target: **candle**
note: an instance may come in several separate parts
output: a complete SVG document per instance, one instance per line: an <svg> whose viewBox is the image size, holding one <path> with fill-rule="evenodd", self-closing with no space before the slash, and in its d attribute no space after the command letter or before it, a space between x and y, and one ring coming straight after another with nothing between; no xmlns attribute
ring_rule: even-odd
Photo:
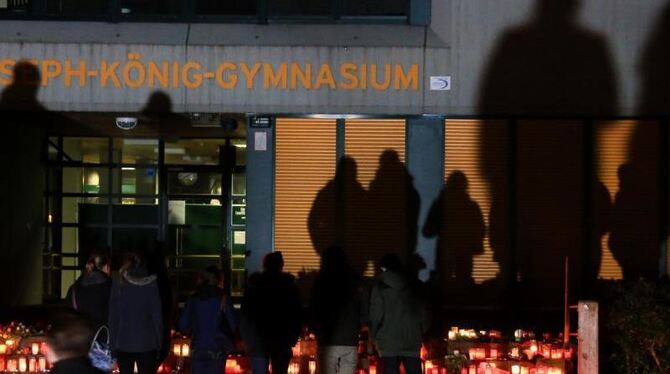
<svg viewBox="0 0 670 374"><path fill-rule="evenodd" d="M529 369L526 367L523 366L522 365L520 374L529 374Z"/></svg>
<svg viewBox="0 0 670 374"><path fill-rule="evenodd" d="M181 356L181 345L179 344L174 344L173 347L173 354L178 357Z"/></svg>
<svg viewBox="0 0 670 374"><path fill-rule="evenodd" d="M9 359L7 363L7 371L14 372L18 371L17 370L17 361L14 359Z"/></svg>
<svg viewBox="0 0 670 374"><path fill-rule="evenodd" d="M190 355L190 348L188 344L182 344L181 351L182 356L187 357Z"/></svg>
<svg viewBox="0 0 670 374"><path fill-rule="evenodd" d="M474 365L470 365L468 370L468 374L477 374L476 371L476 366Z"/></svg>
<svg viewBox="0 0 670 374"><path fill-rule="evenodd" d="M551 356L551 346L548 344L542 344L541 349L542 347L542 356L545 358L550 358Z"/></svg>
<svg viewBox="0 0 670 374"><path fill-rule="evenodd" d="M377 369L376 365L370 365L369 370L369 374L377 374Z"/></svg>
<svg viewBox="0 0 670 374"><path fill-rule="evenodd" d="M495 348L491 348L490 353L490 357L493 359L497 359L498 357L498 350Z"/></svg>
<svg viewBox="0 0 670 374"><path fill-rule="evenodd" d="M426 361L424 366L425 368L425 373L427 374L431 374L433 366L433 363L430 361Z"/></svg>
<svg viewBox="0 0 670 374"><path fill-rule="evenodd" d="M468 351L468 355L471 361L476 359L476 352L477 352L475 348L470 348Z"/></svg>
<svg viewBox="0 0 670 374"><path fill-rule="evenodd" d="M511 373L514 374L520 374L520 366L518 365L512 365L511 368Z"/></svg>
<svg viewBox="0 0 670 374"><path fill-rule="evenodd" d="M29 366L28 364L29 372L35 372L37 367L37 365L35 357L31 357L29 360Z"/></svg>
<svg viewBox="0 0 670 374"><path fill-rule="evenodd" d="M46 371L47 368L46 361L45 357L40 357L38 360L38 364L39 370L43 372Z"/></svg>
<svg viewBox="0 0 670 374"><path fill-rule="evenodd" d="M485 348L477 348L477 358L482 360L486 359L486 352Z"/></svg>
<svg viewBox="0 0 670 374"><path fill-rule="evenodd" d="M20 357L19 360L19 371L22 372L27 372L28 367L27 363L27 359L24 357Z"/></svg>
<svg viewBox="0 0 670 374"><path fill-rule="evenodd" d="M456 338L456 333L453 331L449 331L448 334L448 339L451 340L455 340Z"/></svg>
<svg viewBox="0 0 670 374"><path fill-rule="evenodd" d="M308 365L309 373L310 374L315 374L316 370L316 361L314 360L310 360Z"/></svg>
<svg viewBox="0 0 670 374"><path fill-rule="evenodd" d="M38 355L40 350L40 347L38 343L32 343L31 345L31 349L32 355Z"/></svg>
<svg viewBox="0 0 670 374"><path fill-rule="evenodd" d="M5 359L4 357L0 357L0 372L4 372L5 370Z"/></svg>
<svg viewBox="0 0 670 374"><path fill-rule="evenodd" d="M10 346L14 345L14 341L11 339L7 339L5 343L8 347L12 347Z"/></svg>
<svg viewBox="0 0 670 374"><path fill-rule="evenodd" d="M554 359L559 359L563 358L563 350L561 349L552 349L551 352L551 358Z"/></svg>
<svg viewBox="0 0 670 374"><path fill-rule="evenodd" d="M515 358L519 357L519 348L517 347L513 347L511 350L511 356Z"/></svg>
<svg viewBox="0 0 670 374"><path fill-rule="evenodd" d="M0 344L0 354L6 354L7 350L7 345L5 344Z"/></svg>

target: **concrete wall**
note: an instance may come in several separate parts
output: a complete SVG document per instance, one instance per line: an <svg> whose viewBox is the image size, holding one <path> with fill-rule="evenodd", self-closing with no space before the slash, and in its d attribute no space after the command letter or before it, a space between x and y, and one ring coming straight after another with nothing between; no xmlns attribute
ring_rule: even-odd
<svg viewBox="0 0 670 374"><path fill-rule="evenodd" d="M417 62L421 67L421 91L406 95L388 91L381 95L331 91L317 92L235 92L232 96L205 90L170 92L176 110L293 113L365 113L474 115L494 111L481 106L494 85L500 90L517 89L517 95L534 96L527 80L532 80L555 95L544 99L567 97L565 106L558 108L535 108L532 113L570 112L569 98L576 101L585 96L611 95L613 103L604 108L574 110L574 114L632 115L638 113L644 89L644 77L655 74L643 68L642 58L653 46L648 47L655 30L659 39L664 40L665 30L658 27L661 14L670 5L664 0L503 0L433 0L432 5L432 23L429 27L394 25L301 25L161 24L70 22L0 22L0 57L64 57L93 56L115 58L130 50L143 53L145 58L184 60L191 57L203 60L233 57L256 58L273 62L282 60L297 61L309 60L338 62L347 60L380 62L384 61ZM151 90L129 90L92 95L88 89L70 91L70 102L63 102L62 90L44 90L40 97L51 109L66 110L138 110L145 102ZM431 91L426 89L431 75L452 75L452 91ZM555 3L545 19L537 16L537 8L546 3ZM511 68L506 63L519 68L505 80L496 76L496 69L504 71ZM577 7L562 23L560 15L572 1ZM517 113L517 108L504 108L495 112ZM535 32L534 26L542 26L545 31ZM543 56L553 62L536 61ZM599 106L588 99L586 106ZM508 55L521 64L510 63ZM666 52L655 54L661 60ZM529 40L529 33L537 35Z"/></svg>

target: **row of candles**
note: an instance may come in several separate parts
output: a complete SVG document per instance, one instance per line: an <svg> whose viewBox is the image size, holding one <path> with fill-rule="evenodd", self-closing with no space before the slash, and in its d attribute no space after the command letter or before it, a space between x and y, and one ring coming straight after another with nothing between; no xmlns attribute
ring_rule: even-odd
<svg viewBox="0 0 670 374"><path fill-rule="evenodd" d="M48 362L45 357L46 347L46 343L42 342L34 342L24 347L18 347L18 341L12 339L8 339L2 344L0 344L0 372L47 372L49 368Z"/></svg>
<svg viewBox="0 0 670 374"><path fill-rule="evenodd" d="M531 360L536 356L541 356L546 359L569 360L572 358L572 349L556 348L549 344L539 344L533 342L525 349L523 349L523 353ZM468 356L470 360L484 360L489 359L496 360L502 358L503 356L498 348L492 348L474 347L468 349ZM511 348L509 356L514 359L520 358L520 347L516 346ZM461 354L457 350L455 353Z"/></svg>

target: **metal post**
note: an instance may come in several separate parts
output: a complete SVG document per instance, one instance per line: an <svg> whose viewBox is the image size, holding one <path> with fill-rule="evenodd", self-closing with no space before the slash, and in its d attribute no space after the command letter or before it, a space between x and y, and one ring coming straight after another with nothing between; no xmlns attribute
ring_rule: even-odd
<svg viewBox="0 0 670 374"><path fill-rule="evenodd" d="M578 307L578 374L593 374L599 372L598 341L598 303L593 301L580 301Z"/></svg>

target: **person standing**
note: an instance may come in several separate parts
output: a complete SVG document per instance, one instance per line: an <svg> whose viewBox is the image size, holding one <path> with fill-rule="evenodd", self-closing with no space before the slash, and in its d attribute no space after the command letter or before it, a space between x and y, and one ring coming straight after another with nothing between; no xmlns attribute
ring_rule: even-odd
<svg viewBox="0 0 670 374"><path fill-rule="evenodd" d="M117 358L120 374L132 374L136 363L139 374L155 374L158 366L158 356L163 343L163 325L160 298L156 275L149 275L144 258L140 253L128 253L117 278L113 280L110 300L109 323L111 347Z"/></svg>
<svg viewBox="0 0 670 374"><path fill-rule="evenodd" d="M109 302L112 283L110 275L110 258L106 254L94 252L89 256L84 274L69 288L66 298L66 305L71 308L80 312L90 320L96 330L108 323Z"/></svg>
<svg viewBox="0 0 670 374"><path fill-rule="evenodd" d="M369 331L371 341L376 347L381 359L381 363L384 374L398 374L401 362L407 374L421 374L421 367L420 352L422 340L429 327L429 321L427 308L419 293L409 284L400 259L396 254L388 254L383 256L380 262L381 273L371 291Z"/></svg>
<svg viewBox="0 0 670 374"><path fill-rule="evenodd" d="M355 373L358 361L358 354L357 349L359 332L367 320L367 311L363 289L359 278L349 266L345 253L340 247L329 247L321 256L321 266L313 287L310 302L311 321L319 344L319 357L320 373L325 374L351 374Z"/></svg>
<svg viewBox="0 0 670 374"><path fill-rule="evenodd" d="M178 323L179 330L191 335L191 344L192 374L219 374L223 373L227 355L233 350L233 332L237 327L234 308L231 301L218 286L221 279L219 269L210 267L198 274L198 284L196 292L188 299Z"/></svg>
<svg viewBox="0 0 670 374"><path fill-rule="evenodd" d="M272 364L272 374L286 374L292 354L291 348L296 344L301 331L301 304L298 290L295 284L295 278L290 274L283 272L284 261L281 252L277 251L266 255L263 261L263 272L250 276L247 285L242 305L242 317L241 332L247 347L247 353L251 358L253 374L268 374L268 364Z"/></svg>
<svg viewBox="0 0 670 374"><path fill-rule="evenodd" d="M88 359L88 352L94 335L89 322L84 316L79 313L69 311L58 315L52 320L46 335L46 357L48 361L52 366L49 373L56 374L101 374L105 372L96 369Z"/></svg>

